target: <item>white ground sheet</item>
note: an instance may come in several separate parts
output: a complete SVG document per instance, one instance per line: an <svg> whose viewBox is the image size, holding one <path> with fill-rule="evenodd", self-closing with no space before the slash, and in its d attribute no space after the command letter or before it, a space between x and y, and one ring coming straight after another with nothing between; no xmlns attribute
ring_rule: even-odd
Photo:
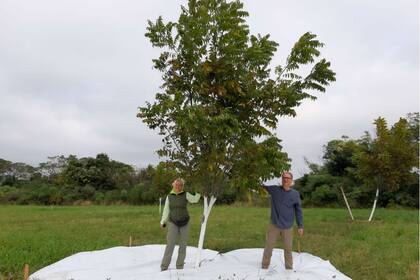
<svg viewBox="0 0 420 280"><path fill-rule="evenodd" d="M32 274L29 280L147 280L151 279L186 280L202 280L206 279L223 280L263 280L280 279L303 280L333 279L338 280L350 279L335 268L330 262L307 253L300 253L293 252L294 271L285 271L284 266L283 249L274 249L269 269L261 269L261 261L263 252L262 248L246 249L240 249L221 254L216 251L206 249L202 251L202 260L200 268L194 269L195 258L197 247L188 247L185 267L181 271L175 268L178 247L176 245L170 267L167 271L160 272L160 263L166 245L147 245L134 247L116 247L103 250L84 252L75 254L48 266Z"/></svg>

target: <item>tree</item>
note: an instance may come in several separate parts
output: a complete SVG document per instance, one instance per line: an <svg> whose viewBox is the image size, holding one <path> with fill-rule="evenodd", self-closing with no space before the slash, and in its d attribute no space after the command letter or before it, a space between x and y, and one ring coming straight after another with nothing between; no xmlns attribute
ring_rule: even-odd
<svg viewBox="0 0 420 280"><path fill-rule="evenodd" d="M7 177L10 176L12 163L11 161L6 161L8 160L2 159L0 157L0 186L5 182Z"/></svg>
<svg viewBox="0 0 420 280"><path fill-rule="evenodd" d="M111 160L106 154L102 153L96 156L96 158L89 157L78 159L75 155L70 155L67 160L67 164L61 174L63 180L66 184L78 186L85 186L89 185L93 187L97 190L112 190L118 187L121 188L127 188L134 184L135 176L135 172L132 166L117 161Z"/></svg>
<svg viewBox="0 0 420 280"><path fill-rule="evenodd" d="M0 184L1 184L7 181L11 181L16 182L20 180L26 181L30 179L35 174L36 170L34 167L25 163L8 161L0 158Z"/></svg>
<svg viewBox="0 0 420 280"><path fill-rule="evenodd" d="M402 118L389 129L385 119L380 117L373 122L376 126L376 138L373 139L367 134L362 143L362 148L355 157L358 168L356 174L362 180L366 186L374 188L386 189L390 191L394 191L398 190L401 184L408 178L414 167L417 167L418 157L416 152L417 148L417 144L412 141L412 135L407 120Z"/></svg>
<svg viewBox="0 0 420 280"><path fill-rule="evenodd" d="M335 80L335 74L330 68L330 63L323 59L316 61L320 54L319 48L324 45L311 33L305 33L294 45L284 66L276 66L273 74L270 64L278 44L270 39L268 35L250 35L245 19L248 15L240 1L212 0L190 0L187 7L181 7L181 13L177 22L164 23L160 16L155 22L149 21L146 34L153 46L164 49L159 57L153 60L154 68L162 73L162 91L155 94L156 101L139 108L138 116L152 129L158 129L163 138L163 146L157 153L176 167L179 173L204 194L204 219L201 230L198 253L202 247L206 225L211 208L226 181L230 180L242 188L260 185L263 181L280 175L282 171L289 168L289 160L286 153L282 152L281 142L272 131L277 128L278 118L284 116L296 116L295 108L306 98L315 99L314 91L325 91L325 86ZM298 71L301 65L314 64L307 76L301 76ZM254 168L249 168L254 162L258 159L258 165ZM199 266L199 253L195 266ZM210 203L206 202L210 196Z"/></svg>
<svg viewBox="0 0 420 280"><path fill-rule="evenodd" d="M413 141L413 135L409 123L406 119L402 118L389 129L384 118L380 117L374 121L376 128L376 138L373 139L366 131L365 137L361 141L361 149L355 156L357 167L356 175L363 182L365 186L376 189L378 194L379 190L386 190L390 192L394 192L398 190L400 186L408 182L411 174L418 163L418 142ZM371 220L376 204L376 198L369 221Z"/></svg>
<svg viewBox="0 0 420 280"><path fill-rule="evenodd" d="M60 174L67 165L68 159L63 155L59 156L54 156L48 157L48 161L43 163L39 163L38 169L44 177L45 176L51 178L53 178Z"/></svg>
<svg viewBox="0 0 420 280"><path fill-rule="evenodd" d="M329 141L324 147L324 153L323 157L325 166L329 174L336 176L348 176L353 173L356 166L354 162L353 157L356 153L358 148L358 144L355 140L351 140L347 137L343 135L342 139Z"/></svg>
<svg viewBox="0 0 420 280"><path fill-rule="evenodd" d="M420 131L419 124L420 117L419 116L419 112L415 112L407 114L407 119L410 131L412 136L411 135L412 142L416 144L417 150L416 154L419 154L419 135Z"/></svg>
<svg viewBox="0 0 420 280"><path fill-rule="evenodd" d="M407 114L407 120L411 131L413 136L413 141L419 141L419 123L420 121L419 112L413 112Z"/></svg>

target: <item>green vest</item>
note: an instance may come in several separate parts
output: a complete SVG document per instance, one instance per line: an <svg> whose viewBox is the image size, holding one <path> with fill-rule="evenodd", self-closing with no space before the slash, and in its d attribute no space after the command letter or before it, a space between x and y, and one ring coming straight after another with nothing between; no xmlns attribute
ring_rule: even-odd
<svg viewBox="0 0 420 280"><path fill-rule="evenodd" d="M183 193L176 194L172 193L168 195L169 203L169 218L171 222L180 227L185 226L188 222L190 217L189 216L187 209L187 204L188 202L186 198L186 192L181 192Z"/></svg>

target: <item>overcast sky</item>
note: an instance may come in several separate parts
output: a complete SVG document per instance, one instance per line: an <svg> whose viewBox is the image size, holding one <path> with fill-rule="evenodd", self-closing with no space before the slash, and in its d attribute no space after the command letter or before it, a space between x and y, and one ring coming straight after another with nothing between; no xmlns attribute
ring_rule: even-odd
<svg viewBox="0 0 420 280"><path fill-rule="evenodd" d="M131 0L40 0L34 1L12 0L0 0L0 158L36 165L47 160L47 156L75 154L79 157L92 156L103 152L108 154L112 159L139 166L158 163L159 159L155 151L161 146L161 140L156 131L149 130L136 116L137 107L153 100L161 82L159 72L152 69L152 60L160 51L153 48L144 35L148 19L154 20L161 14L165 20L176 21L184 1L166 0L135 1ZM292 160L292 170L298 178L307 170L303 158L316 162L321 162L323 145L344 135L358 139L365 130L373 130L373 119L383 115L391 125L407 113L419 110L419 4L417 0L361 0L333 1L329 0L281 1L247 0L244 7L250 14L248 22L252 34L268 34L280 44L272 65L283 64L293 44L303 33L310 31L318 35L319 40L325 43L321 54L332 62L332 68L337 74L337 81L314 101L307 100L297 110L297 117L280 119L277 135L283 140L284 149Z"/></svg>

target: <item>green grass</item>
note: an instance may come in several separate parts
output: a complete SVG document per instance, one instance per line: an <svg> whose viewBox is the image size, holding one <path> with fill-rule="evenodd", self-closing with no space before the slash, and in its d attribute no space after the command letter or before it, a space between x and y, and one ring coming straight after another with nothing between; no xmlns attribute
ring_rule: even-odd
<svg viewBox="0 0 420 280"><path fill-rule="evenodd" d="M22 279L23 264L28 263L32 272L77 252L101 249L117 246L126 245L131 234L135 245L154 244L165 244L165 232L159 228L159 215L157 206L73 206L66 207L14 206L0 206L0 279ZM354 279L418 279L419 253L419 243L418 210L399 210L377 209L372 223L359 221L351 222L345 209L312 209L304 209L305 234L301 241L302 250L329 260L339 270ZM226 206L216 206L211 213L206 234L205 247L224 252L240 248L264 248L265 232L269 218L269 209ZM201 206L189 207L191 216L191 227L189 245L196 246L199 233L199 222L202 212ZM356 219L366 220L369 215L369 209L358 209L353 211ZM294 245L296 251L296 241Z"/></svg>

